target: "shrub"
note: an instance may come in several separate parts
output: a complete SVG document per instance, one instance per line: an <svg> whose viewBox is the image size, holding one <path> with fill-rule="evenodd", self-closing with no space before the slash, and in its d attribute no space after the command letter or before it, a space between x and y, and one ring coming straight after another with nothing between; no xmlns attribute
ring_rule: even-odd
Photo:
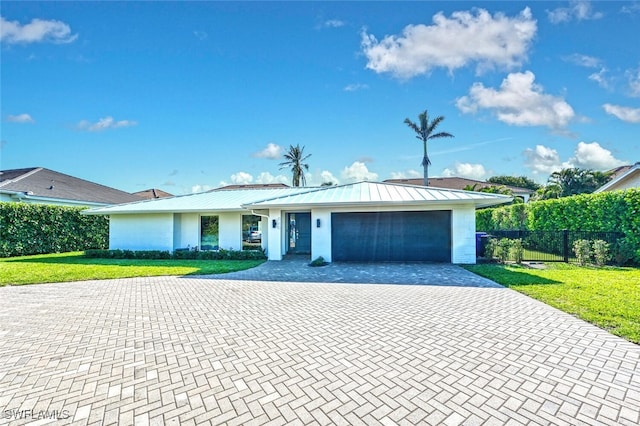
<svg viewBox="0 0 640 426"><path fill-rule="evenodd" d="M6 202L0 202L0 257L18 256L36 254L43 254L104 248L108 247L109 223L107 217L83 215L79 213L85 208Z"/></svg>
<svg viewBox="0 0 640 426"><path fill-rule="evenodd" d="M576 256L577 262L578 264L583 266L589 263L591 256L591 243L587 240L581 239L575 241L573 245L573 250Z"/></svg>
<svg viewBox="0 0 640 426"><path fill-rule="evenodd" d="M610 245L606 242L602 240L596 240L592 242L593 257L596 265L601 267L605 265L610 259L610 252L609 247Z"/></svg>
<svg viewBox="0 0 640 426"><path fill-rule="evenodd" d="M509 255L512 260L518 264L521 264L524 256L524 248L522 239L513 239L515 240L510 240Z"/></svg>
<svg viewBox="0 0 640 426"><path fill-rule="evenodd" d="M326 261L325 260L322 256L319 256L311 262L310 261L309 266L314 267L326 266L330 263Z"/></svg>
<svg viewBox="0 0 640 426"><path fill-rule="evenodd" d="M619 266L623 266L631 262L634 258L635 251L633 245L625 238L618 240L614 246L612 250L612 258L615 264Z"/></svg>
<svg viewBox="0 0 640 426"><path fill-rule="evenodd" d="M85 250L85 256L89 258L131 259L154 260L172 259L175 260L263 260L267 258L263 250L248 250L240 251L230 250L208 251L199 251L177 250L173 252L158 250L147 250L143 251L121 250L116 249L114 250Z"/></svg>

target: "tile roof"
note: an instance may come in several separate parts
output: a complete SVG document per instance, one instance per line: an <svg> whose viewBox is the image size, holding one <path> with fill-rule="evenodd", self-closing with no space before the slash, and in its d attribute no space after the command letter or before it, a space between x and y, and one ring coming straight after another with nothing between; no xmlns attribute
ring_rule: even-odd
<svg viewBox="0 0 640 426"><path fill-rule="evenodd" d="M6 170L0 171L0 191L11 193L23 193L28 196L93 203L113 204L131 202L141 199L129 193L41 167Z"/></svg>

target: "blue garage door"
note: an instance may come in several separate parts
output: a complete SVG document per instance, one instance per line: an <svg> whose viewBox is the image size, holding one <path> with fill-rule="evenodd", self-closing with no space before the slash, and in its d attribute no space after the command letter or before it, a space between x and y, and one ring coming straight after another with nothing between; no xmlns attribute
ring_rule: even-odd
<svg viewBox="0 0 640 426"><path fill-rule="evenodd" d="M366 262L383 261L414 261L451 262L451 211L422 211L418 212L384 212L332 213L332 260L337 261L362 261Z"/></svg>

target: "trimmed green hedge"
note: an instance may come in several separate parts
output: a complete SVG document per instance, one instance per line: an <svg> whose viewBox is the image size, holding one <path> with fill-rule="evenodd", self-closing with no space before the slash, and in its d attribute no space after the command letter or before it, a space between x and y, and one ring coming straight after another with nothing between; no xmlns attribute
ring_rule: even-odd
<svg viewBox="0 0 640 426"><path fill-rule="evenodd" d="M4 257L65 252L108 247L109 225L108 219L103 216L86 216L79 213L85 208L19 203L0 202L0 257Z"/></svg>
<svg viewBox="0 0 640 426"><path fill-rule="evenodd" d="M625 241L636 253L636 262L640 262L640 188L592 194L586 194L496 208L476 211L476 229L480 231L501 230L512 230L516 229L545 231L566 229L572 231L621 232L625 234Z"/></svg>
<svg viewBox="0 0 640 426"><path fill-rule="evenodd" d="M246 250L240 251L223 249L216 251L198 251L178 250L173 252L156 250L136 251L115 249L117 250L85 250L85 257L92 258L131 259L160 260L161 259L187 260L262 260L266 259L265 253L260 250Z"/></svg>

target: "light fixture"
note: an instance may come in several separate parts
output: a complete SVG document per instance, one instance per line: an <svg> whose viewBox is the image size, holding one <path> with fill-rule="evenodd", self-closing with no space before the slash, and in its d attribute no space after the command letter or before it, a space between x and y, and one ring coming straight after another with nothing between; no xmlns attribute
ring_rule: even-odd
<svg viewBox="0 0 640 426"><path fill-rule="evenodd" d="M277 221L278 220L274 219L272 221L272 228L274 228L274 230L277 226Z"/></svg>
<svg viewBox="0 0 640 426"><path fill-rule="evenodd" d="M316 227L319 228L320 228L321 224L321 220L319 218L317 219L316 220Z"/></svg>

